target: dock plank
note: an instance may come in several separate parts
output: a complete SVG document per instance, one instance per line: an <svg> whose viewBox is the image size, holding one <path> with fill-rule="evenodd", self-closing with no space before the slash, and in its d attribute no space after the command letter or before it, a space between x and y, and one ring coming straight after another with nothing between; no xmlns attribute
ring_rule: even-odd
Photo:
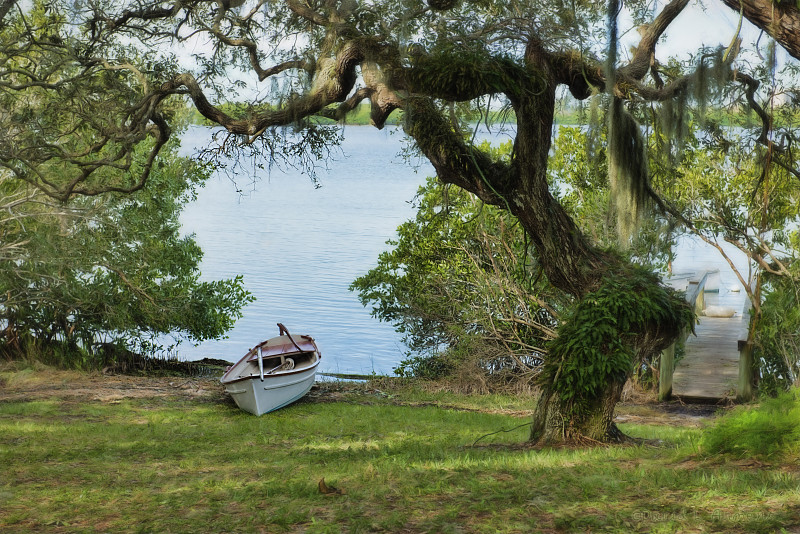
<svg viewBox="0 0 800 534"><path fill-rule="evenodd" d="M677 363L673 377L672 393L676 396L689 399L722 399L735 396L739 370L738 337L743 324L741 315L730 318L718 318L702 316L695 328L696 336L690 335L686 341L684 357Z"/></svg>

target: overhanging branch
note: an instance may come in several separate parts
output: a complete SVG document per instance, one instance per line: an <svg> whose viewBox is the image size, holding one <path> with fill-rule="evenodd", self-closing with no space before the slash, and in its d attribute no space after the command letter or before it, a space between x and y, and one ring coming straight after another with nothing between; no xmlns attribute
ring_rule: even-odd
<svg viewBox="0 0 800 534"><path fill-rule="evenodd" d="M800 10L795 2L774 0L721 0L723 4L733 10L738 14L740 10L745 18L772 37L791 55L796 59L800 59Z"/></svg>
<svg viewBox="0 0 800 534"><path fill-rule="evenodd" d="M506 207L508 203L506 196L510 184L511 170L508 165L493 161L485 154L473 146L468 145L436 108L430 99L418 96L406 98L404 107L405 115L405 129L436 169L438 178L445 183L451 183L471 192L486 203Z"/></svg>

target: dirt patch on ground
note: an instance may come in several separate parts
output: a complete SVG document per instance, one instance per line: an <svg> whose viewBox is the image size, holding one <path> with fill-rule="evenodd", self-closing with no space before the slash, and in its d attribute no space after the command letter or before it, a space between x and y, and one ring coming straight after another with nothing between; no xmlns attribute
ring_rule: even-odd
<svg viewBox="0 0 800 534"><path fill-rule="evenodd" d="M85 400L105 402L118 401L127 398L153 398L171 396L197 398L202 397L215 398L224 398L225 392L217 380L207 379L191 379L184 377L151 377L118 375L88 374L51 370L38 370L32 372L4 373L4 379L0 385L0 401L25 401L58 398L66 400Z"/></svg>
<svg viewBox="0 0 800 534"><path fill-rule="evenodd" d="M679 401L669 402L648 402L638 403L624 402L617 405L615 421L619 423L648 424L694 427L700 427L709 419L723 412L730 407L726 404L686 404Z"/></svg>
<svg viewBox="0 0 800 534"><path fill-rule="evenodd" d="M56 399L78 402L90 401L103 402L115 402L128 398L182 397L210 401L231 402L218 378L201 378L181 376L150 376L77 372L60 370L38 365L31 368L15 369L13 365L0 366L0 402ZM355 396L369 398L370 390L360 383L321 382L314 385L304 402L344 402Z"/></svg>

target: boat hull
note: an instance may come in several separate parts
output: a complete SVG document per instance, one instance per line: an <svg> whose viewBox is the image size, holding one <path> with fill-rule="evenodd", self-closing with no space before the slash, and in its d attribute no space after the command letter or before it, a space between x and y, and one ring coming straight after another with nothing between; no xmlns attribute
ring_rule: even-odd
<svg viewBox="0 0 800 534"><path fill-rule="evenodd" d="M255 415L261 415L281 408L303 397L310 389L314 382L321 355L313 337L306 335L292 336L283 324L278 323L280 335L262 342L251 349L235 364L227 369L220 380L239 408Z"/></svg>
<svg viewBox="0 0 800 534"><path fill-rule="evenodd" d="M314 383L319 359L313 366L296 372L277 375L265 376L262 382L260 377L256 376L226 384L225 389L231 396L239 408L255 415L261 415L284 407L298 400L307 394Z"/></svg>

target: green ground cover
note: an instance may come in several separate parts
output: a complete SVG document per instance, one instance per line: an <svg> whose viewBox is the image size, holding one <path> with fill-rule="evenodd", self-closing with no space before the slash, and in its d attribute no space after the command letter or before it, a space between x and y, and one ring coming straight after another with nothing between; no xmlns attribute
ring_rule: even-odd
<svg viewBox="0 0 800 534"><path fill-rule="evenodd" d="M224 395L143 397L96 400L56 393L52 396L16 394L0 399L0 532L639 532L773 532L800 527L800 472L792 459L763 461L701 455L701 428L659 424L622 426L631 435L661 440L661 445L619 446L569 450L537 450L524 446L528 427L480 438L491 431L511 428L525 422L513 397L494 396L473 400L450 394L423 394L366 387L353 393L319 394L274 413L257 418L238 410ZM344 493L322 494L318 487L321 478ZM64 391L74 390L75 375L70 375ZM14 386L14 376L5 375L5 386Z"/></svg>

